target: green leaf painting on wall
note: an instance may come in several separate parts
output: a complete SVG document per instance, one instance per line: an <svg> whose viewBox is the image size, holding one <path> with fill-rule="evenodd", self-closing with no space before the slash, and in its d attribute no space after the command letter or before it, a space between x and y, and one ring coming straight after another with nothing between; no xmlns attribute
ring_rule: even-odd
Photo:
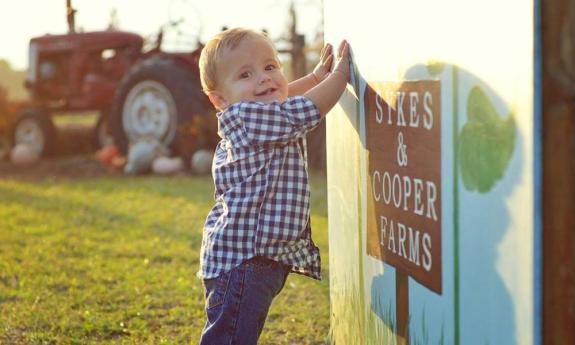
<svg viewBox="0 0 575 345"><path fill-rule="evenodd" d="M509 114L506 119L502 118L481 88L476 86L469 93L467 104L468 121L463 127L459 135L459 157L460 171L463 184L468 191L476 191L480 193L486 193L490 191L498 180L502 179L511 158L514 148L516 126L513 114Z"/></svg>
<svg viewBox="0 0 575 345"><path fill-rule="evenodd" d="M440 61L432 60L431 60L426 64L427 72L433 77L437 77L444 71L445 67L445 63Z"/></svg>

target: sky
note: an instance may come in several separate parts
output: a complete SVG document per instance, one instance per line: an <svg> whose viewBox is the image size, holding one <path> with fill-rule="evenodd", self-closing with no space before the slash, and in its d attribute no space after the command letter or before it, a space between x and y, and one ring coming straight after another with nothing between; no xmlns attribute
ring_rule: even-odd
<svg viewBox="0 0 575 345"><path fill-rule="evenodd" d="M173 47L174 39L178 37L179 47L189 46L198 36L201 41L205 41L221 30L222 26L234 27L241 26L259 30L266 28L273 40L284 34L289 23L288 14L289 0L101 0L73 0L72 5L77 10L76 19L76 26L86 31L105 30L110 22L111 12L115 9L120 30L138 33L144 37L154 37L161 26L172 21L182 20L179 27L182 34L178 36L176 30L172 30L167 36ZM62 34L67 32L66 9L66 0L0 0L0 58L8 61L14 69L26 70L28 45L30 38L47 34ZM298 18L297 31L306 35L308 40L313 38L317 30L321 28L321 0L293 0Z"/></svg>

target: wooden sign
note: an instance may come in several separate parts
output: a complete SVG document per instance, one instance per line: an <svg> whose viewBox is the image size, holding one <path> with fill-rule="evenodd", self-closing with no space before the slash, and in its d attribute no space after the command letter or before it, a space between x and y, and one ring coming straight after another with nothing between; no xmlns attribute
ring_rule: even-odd
<svg viewBox="0 0 575 345"><path fill-rule="evenodd" d="M366 142L368 154L367 180L368 184L367 219L367 254L381 260L410 276L425 286L438 294L442 294L441 239L441 123L440 81L406 81L399 83L387 83L367 84L364 97L366 120Z"/></svg>

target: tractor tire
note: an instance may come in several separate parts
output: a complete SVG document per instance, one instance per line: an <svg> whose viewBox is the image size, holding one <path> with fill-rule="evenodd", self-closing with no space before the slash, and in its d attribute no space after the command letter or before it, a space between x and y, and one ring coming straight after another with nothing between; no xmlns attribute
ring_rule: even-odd
<svg viewBox="0 0 575 345"><path fill-rule="evenodd" d="M104 148L110 146L114 145L114 140L112 135L109 129L108 120L104 114L102 113L98 118L96 125L93 132L93 145L99 150Z"/></svg>
<svg viewBox="0 0 575 345"><path fill-rule="evenodd" d="M40 156L47 156L54 153L57 141L57 132L51 119L47 112L37 109L26 109L17 116L13 126L12 125L11 139L13 146L20 144L24 144L28 145Z"/></svg>
<svg viewBox="0 0 575 345"><path fill-rule="evenodd" d="M177 147L182 141L180 137L184 131L180 129L193 123L193 118L199 116L205 116L214 112L213 108L202 91L199 76L195 75L187 66L182 63L170 58L153 57L139 63L130 69L122 79L115 94L110 115L110 129L116 145L122 153L126 154L130 145L141 139L155 138L162 144L179 154L182 150Z"/></svg>

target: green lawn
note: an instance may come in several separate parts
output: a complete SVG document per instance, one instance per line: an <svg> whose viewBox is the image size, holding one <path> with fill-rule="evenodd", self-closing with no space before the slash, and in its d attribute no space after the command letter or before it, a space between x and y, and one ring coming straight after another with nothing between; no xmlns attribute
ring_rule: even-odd
<svg viewBox="0 0 575 345"><path fill-rule="evenodd" d="M213 187L210 177L138 177L123 178L51 179L34 182L0 179L0 344L197 344L204 322L202 285L194 275L198 268L202 225L212 200ZM284 290L273 304L260 344L324 344L329 330L329 300L326 198L325 179L315 175L312 179L312 205L314 239L322 251L323 282L291 274Z"/></svg>

